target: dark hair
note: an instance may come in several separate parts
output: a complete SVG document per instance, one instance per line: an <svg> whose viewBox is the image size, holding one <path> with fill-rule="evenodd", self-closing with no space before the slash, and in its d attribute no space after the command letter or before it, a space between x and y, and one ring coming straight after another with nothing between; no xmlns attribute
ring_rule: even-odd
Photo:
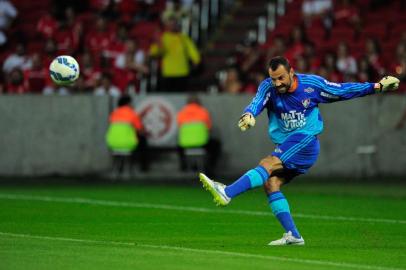
<svg viewBox="0 0 406 270"><path fill-rule="evenodd" d="M196 95L191 95L187 98L187 102L188 104L193 103L200 104L200 100L198 96Z"/></svg>
<svg viewBox="0 0 406 270"><path fill-rule="evenodd" d="M132 101L132 99L129 95L125 94L121 96L118 101L118 105L119 107L121 106L130 105Z"/></svg>
<svg viewBox="0 0 406 270"><path fill-rule="evenodd" d="M281 65L284 66L287 71L290 71L291 67L290 63L289 62L285 57L281 56L276 56L271 59L269 63L269 67L274 71Z"/></svg>

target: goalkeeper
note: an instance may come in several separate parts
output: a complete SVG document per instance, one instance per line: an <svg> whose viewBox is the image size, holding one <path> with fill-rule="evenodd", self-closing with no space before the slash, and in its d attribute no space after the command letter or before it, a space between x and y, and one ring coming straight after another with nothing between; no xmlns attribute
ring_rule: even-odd
<svg viewBox="0 0 406 270"><path fill-rule="evenodd" d="M281 186L286 184L298 175L306 173L316 161L319 153L319 141L317 137L323 130L323 122L318 107L318 103L328 103L360 97L372 94L396 90L399 85L399 80L391 76L386 76L377 83L336 83L330 82L319 76L304 74L296 74L286 58L279 56L270 59L268 71L270 77L262 81L255 96L252 101L245 109L238 123L239 128L244 131L255 125L255 119L266 107L269 119L269 126L268 131L271 139L276 146L271 154L260 161L258 166L248 171L232 184L227 186L221 183L213 181L201 173L199 177L205 188L212 194L217 205L225 206L235 197L246 191L260 186L264 186L271 209L285 231L282 238L269 243L269 245L304 245L305 241L296 227L292 218L287 200L281 191Z"/></svg>

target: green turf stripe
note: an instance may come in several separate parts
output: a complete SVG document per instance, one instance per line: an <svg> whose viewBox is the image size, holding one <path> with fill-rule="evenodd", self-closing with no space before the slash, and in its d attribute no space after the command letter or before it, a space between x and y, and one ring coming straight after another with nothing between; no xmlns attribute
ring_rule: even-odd
<svg viewBox="0 0 406 270"><path fill-rule="evenodd" d="M273 216L270 210L266 212L262 211L234 210L228 210L182 206L161 204L139 203L112 201L81 198L56 197L42 196L33 196L9 194L0 194L0 199L35 201L50 202L71 203L118 207L139 208L159 209L180 211L199 212L227 214L235 214L255 216ZM405 220L370 218L356 217L337 216L317 215L296 213L291 214L296 218L323 220L333 220L342 221L361 222L382 223L399 224L406 224L406 220Z"/></svg>
<svg viewBox="0 0 406 270"><path fill-rule="evenodd" d="M369 265L357 264L341 262L326 261L306 259L301 259L282 257L261 255L245 253L216 250L199 249L162 245L141 244L132 242L123 242L99 240L84 239L60 237L45 236L0 232L0 236L7 237L25 238L52 241L60 241L82 243L105 245L107 245L137 247L157 249L176 251L185 252L189 252L212 255L216 255L249 258L256 259L273 260L305 264L325 266L332 266L344 268L375 270L406 270L403 268L384 267ZM274 247L268 247L271 249Z"/></svg>

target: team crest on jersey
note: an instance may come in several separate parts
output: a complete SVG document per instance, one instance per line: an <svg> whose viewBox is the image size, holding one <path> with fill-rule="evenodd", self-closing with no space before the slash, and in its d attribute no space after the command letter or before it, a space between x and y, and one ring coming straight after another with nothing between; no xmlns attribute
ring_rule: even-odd
<svg viewBox="0 0 406 270"><path fill-rule="evenodd" d="M310 87L306 88L305 87L304 92L305 92L309 94L315 91L314 90L314 89Z"/></svg>
<svg viewBox="0 0 406 270"><path fill-rule="evenodd" d="M311 103L310 98L308 98L303 100L302 99L302 103L305 108L309 108L308 107L310 104Z"/></svg>
<svg viewBox="0 0 406 270"><path fill-rule="evenodd" d="M278 147L273 151L276 153L282 153L283 151Z"/></svg>

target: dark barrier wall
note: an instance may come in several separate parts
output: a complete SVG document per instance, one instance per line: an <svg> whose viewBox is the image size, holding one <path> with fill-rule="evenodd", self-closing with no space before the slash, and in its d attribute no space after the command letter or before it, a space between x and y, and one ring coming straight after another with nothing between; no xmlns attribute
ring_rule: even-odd
<svg viewBox="0 0 406 270"><path fill-rule="evenodd" d="M104 142L104 135L107 128L107 121L112 102L108 97L79 96L0 96L0 124L1 128L0 147L0 176L14 175L19 176L30 175L59 174L63 175L107 172L111 164L110 156ZM321 152L319 160L309 174L313 176L355 176L406 175L406 128L396 131L394 127L406 107L406 98L402 96L374 96L361 99L332 104L321 105L322 114L325 121L325 130L321 136ZM224 173L239 173L255 166L261 158L272 152L273 146L267 136L267 118L265 113L258 119L256 127L246 132L240 132L237 126L238 119L242 111L253 97L246 96L211 95L201 97L203 104L209 109L213 119L213 134L223 142L223 155L219 166ZM151 145L176 145L176 131L175 114L185 102L186 95L137 96L134 103L143 116L143 121L151 133ZM154 165L169 173L178 169L178 163L176 156L171 156Z"/></svg>

